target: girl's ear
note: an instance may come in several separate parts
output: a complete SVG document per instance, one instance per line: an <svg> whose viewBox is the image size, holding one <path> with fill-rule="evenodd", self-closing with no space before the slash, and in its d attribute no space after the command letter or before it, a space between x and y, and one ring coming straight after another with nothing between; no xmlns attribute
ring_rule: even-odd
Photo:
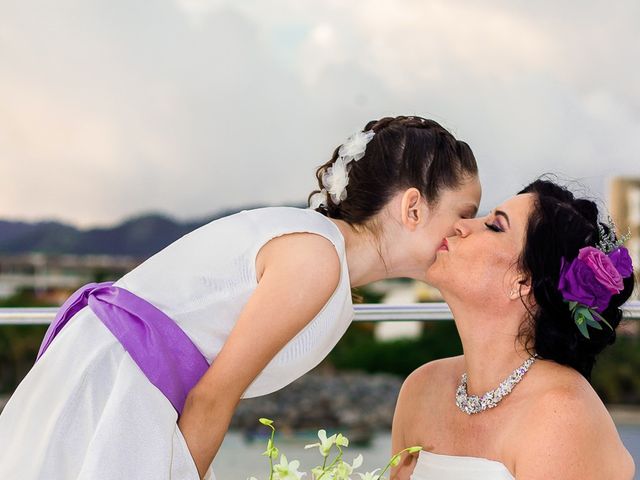
<svg viewBox="0 0 640 480"><path fill-rule="evenodd" d="M413 187L406 190L402 196L401 205L401 219L403 224L412 230L416 228L421 221L424 221L422 207L421 203L422 196L419 190Z"/></svg>

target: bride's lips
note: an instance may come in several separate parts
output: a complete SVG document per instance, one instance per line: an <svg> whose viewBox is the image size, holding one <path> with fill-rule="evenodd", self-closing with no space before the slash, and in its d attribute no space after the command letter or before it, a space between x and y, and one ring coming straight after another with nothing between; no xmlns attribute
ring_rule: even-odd
<svg viewBox="0 0 640 480"><path fill-rule="evenodd" d="M446 238L443 238L443 240L437 251L449 251L448 244L448 242Z"/></svg>

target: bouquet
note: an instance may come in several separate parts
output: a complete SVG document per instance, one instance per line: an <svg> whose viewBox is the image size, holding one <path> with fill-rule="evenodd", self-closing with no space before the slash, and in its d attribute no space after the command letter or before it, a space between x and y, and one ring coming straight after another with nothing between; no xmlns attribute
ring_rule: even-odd
<svg viewBox="0 0 640 480"><path fill-rule="evenodd" d="M419 446L409 447L395 454L383 469L377 469L371 472L361 473L355 471L363 464L363 458L360 454L350 463L343 460L344 448L348 447L349 441L345 436L339 433L327 437L326 431L321 428L318 433L319 442L305 446L305 449L318 448L323 460L322 464L311 469L311 480L350 480L355 479L355 473L359 476L360 480L384 480L383 476L391 466L398 466L403 453L415 453L423 449ZM265 418L260 418L258 422L271 428L272 432L267 444L267 448L262 455L269 457L270 467L270 472L268 480L299 480L308 473L299 471L300 463L297 459L289 461L285 455L281 453L274 443L275 428L272 420ZM337 451L334 459L329 460L334 446ZM255 477L251 477L247 480L259 480ZM279 463L273 464L279 458Z"/></svg>

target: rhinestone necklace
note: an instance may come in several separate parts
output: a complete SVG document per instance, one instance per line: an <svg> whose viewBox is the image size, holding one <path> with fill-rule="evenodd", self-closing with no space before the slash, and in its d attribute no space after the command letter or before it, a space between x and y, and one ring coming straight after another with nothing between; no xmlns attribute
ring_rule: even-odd
<svg viewBox="0 0 640 480"><path fill-rule="evenodd" d="M528 359L495 389L486 393L481 397L467 394L467 372L463 373L456 392L456 405L465 413L469 415L479 413L485 410L496 407L503 398L510 393L516 384L520 382L523 377L538 356L539 355L535 354Z"/></svg>

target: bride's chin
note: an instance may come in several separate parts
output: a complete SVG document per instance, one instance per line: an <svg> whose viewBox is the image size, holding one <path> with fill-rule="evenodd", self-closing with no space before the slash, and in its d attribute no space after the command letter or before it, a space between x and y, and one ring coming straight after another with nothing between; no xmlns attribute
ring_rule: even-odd
<svg viewBox="0 0 640 480"><path fill-rule="evenodd" d="M427 269L425 273L425 281L430 285L436 288L439 288L439 285L440 275L438 275L437 268L435 270L433 265Z"/></svg>

